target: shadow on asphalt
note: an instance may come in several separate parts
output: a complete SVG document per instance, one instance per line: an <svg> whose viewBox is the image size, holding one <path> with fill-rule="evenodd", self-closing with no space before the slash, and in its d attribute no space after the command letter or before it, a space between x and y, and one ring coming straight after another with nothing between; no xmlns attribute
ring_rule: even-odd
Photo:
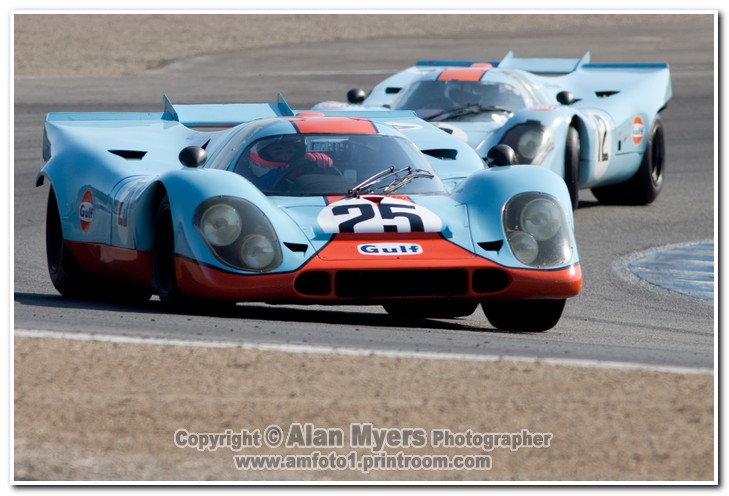
<svg viewBox="0 0 729 496"><path fill-rule="evenodd" d="M399 328L415 328L425 330L446 330L466 332L510 334L534 334L532 333L509 332L488 327L486 320L482 323L464 318L442 319L397 317L384 313L358 312L349 310L337 310L337 305L326 309L303 306L298 307L258 304L227 304L214 302L208 305L187 306L183 308L170 308L155 299L139 304L121 304L104 301L65 298L59 295L24 293L15 292L14 301L27 306L73 310L87 310L105 312L129 312L153 315L182 315L214 318L256 320L275 322L288 322L332 324L346 326L357 326Z"/></svg>

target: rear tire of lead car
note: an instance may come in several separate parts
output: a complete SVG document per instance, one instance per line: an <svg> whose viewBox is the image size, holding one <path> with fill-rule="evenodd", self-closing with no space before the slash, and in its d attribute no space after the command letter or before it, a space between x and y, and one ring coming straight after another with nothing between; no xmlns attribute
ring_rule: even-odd
<svg viewBox="0 0 729 496"><path fill-rule="evenodd" d="M148 301L152 293L146 288L141 288L121 283L103 281L87 273L80 265L66 245L63 235L61 221L55 192L51 186L47 207L46 226L46 246L47 262L50 278L55 288L65 297L128 304L139 304Z"/></svg>
<svg viewBox="0 0 729 496"><path fill-rule="evenodd" d="M551 329L559 322L567 299L536 299L518 301L486 303L482 304L483 311L489 321L495 328L508 331L541 332Z"/></svg>
<svg viewBox="0 0 729 496"><path fill-rule="evenodd" d="M617 205L644 205L652 203L657 197L662 189L665 163L665 145L663 128L660 118L656 116L649 135L642 161L636 173L630 180L619 184L595 188L592 189L593 194L601 203Z"/></svg>
<svg viewBox="0 0 729 496"><path fill-rule="evenodd" d="M46 246L47 264L50 278L55 288L61 295L71 298L87 298L94 294L95 281L82 269L65 243L59 211L54 189L51 187L49 192L46 217Z"/></svg>

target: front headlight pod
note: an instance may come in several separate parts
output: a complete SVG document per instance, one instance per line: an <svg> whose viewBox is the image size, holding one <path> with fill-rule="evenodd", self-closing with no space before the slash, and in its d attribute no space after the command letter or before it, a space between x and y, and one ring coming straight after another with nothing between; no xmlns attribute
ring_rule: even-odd
<svg viewBox="0 0 729 496"><path fill-rule="evenodd" d="M264 272L276 269L282 262L282 255L276 234L268 218L253 204L243 199L232 197L219 197L208 199L197 207L193 222L196 229L217 259L226 265L245 271Z"/></svg>
<svg viewBox="0 0 729 496"><path fill-rule="evenodd" d="M517 163L522 164L532 164L536 165L540 164L553 147L551 133L548 129L538 122L534 121L527 121L526 123L520 124L506 132L501 142L511 147L515 152L517 156Z"/></svg>
<svg viewBox="0 0 729 496"><path fill-rule="evenodd" d="M566 213L557 199L546 193L530 192L517 195L508 201L504 210L504 226L509 246L516 259L525 265L542 268L558 266L569 261L572 256L572 245L570 233L570 227Z"/></svg>
<svg viewBox="0 0 729 496"><path fill-rule="evenodd" d="M242 230L242 220L237 210L233 207L224 203L216 203L204 210L201 216L200 225L204 237L212 246L220 247L229 245L237 240Z"/></svg>

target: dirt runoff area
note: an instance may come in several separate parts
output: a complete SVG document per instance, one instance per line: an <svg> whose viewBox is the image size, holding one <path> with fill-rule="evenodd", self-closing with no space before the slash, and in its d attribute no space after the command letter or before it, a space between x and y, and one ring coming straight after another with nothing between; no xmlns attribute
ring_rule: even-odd
<svg viewBox="0 0 729 496"><path fill-rule="evenodd" d="M709 481L713 479L713 375L664 373L548 365L510 361L478 362L290 353L236 348L207 348L15 337L15 480L326 481L612 481ZM283 455L309 464L307 470L237 468L236 455ZM278 448L272 438L269 426L277 426L284 438ZM468 468L437 468L441 460ZM203 443L217 433L217 445ZM328 434L341 430L341 439ZM497 441L483 434L499 434Z"/></svg>
<svg viewBox="0 0 729 496"><path fill-rule="evenodd" d="M14 480L19 481L427 481L714 481L714 375L689 374L549 365L504 360L492 362L292 353L238 348L211 348L20 337L14 339ZM407 23L402 16L337 16L322 20L322 16L284 15L269 17L264 24L234 16L146 16L142 25L140 16L52 15L16 15L14 19L15 77L95 75L146 70L180 57L266 44L317 41L343 36L364 38L381 34L420 35L436 25L443 34L483 28L483 19L472 16L421 16ZM493 29L521 29L525 23L593 22L593 17L492 16ZM249 464L276 462L263 455L283 455L291 470ZM622 16L614 22L652 22L652 16Z"/></svg>

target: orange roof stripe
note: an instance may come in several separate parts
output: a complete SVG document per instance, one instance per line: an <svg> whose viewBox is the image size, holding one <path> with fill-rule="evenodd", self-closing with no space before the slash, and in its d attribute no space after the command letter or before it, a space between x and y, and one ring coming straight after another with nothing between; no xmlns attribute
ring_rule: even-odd
<svg viewBox="0 0 729 496"><path fill-rule="evenodd" d="M371 121L363 119L343 117L292 117L291 120L297 131L303 134L315 134L319 133L326 134L377 134L375 126Z"/></svg>
<svg viewBox="0 0 729 496"><path fill-rule="evenodd" d="M445 70L438 76L437 80L442 81L448 81L452 80L461 81L479 81L486 71L484 68L460 68L458 69L449 69Z"/></svg>

